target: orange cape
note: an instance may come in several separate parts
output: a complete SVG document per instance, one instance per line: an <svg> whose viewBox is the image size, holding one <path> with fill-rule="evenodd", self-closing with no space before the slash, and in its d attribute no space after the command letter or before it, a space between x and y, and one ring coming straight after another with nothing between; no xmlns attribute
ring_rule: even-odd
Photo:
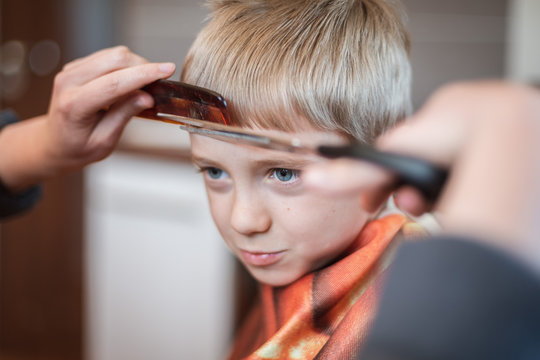
<svg viewBox="0 0 540 360"><path fill-rule="evenodd" d="M259 301L248 315L237 336L229 359L356 359L374 318L385 271L388 266L397 243L396 236L408 220L403 215L393 214L371 222L365 226L354 243L344 256L334 263L319 270L308 274L291 284L283 287L273 287L261 284Z"/></svg>

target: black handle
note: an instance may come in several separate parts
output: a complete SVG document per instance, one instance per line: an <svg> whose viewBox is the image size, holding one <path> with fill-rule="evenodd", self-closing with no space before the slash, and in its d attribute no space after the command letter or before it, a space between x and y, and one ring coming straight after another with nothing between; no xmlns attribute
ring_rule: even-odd
<svg viewBox="0 0 540 360"><path fill-rule="evenodd" d="M426 161L413 157L393 153L383 152L362 144L355 144L344 146L321 146L317 149L320 154L326 157L331 158L345 157L363 160L374 164L379 165L397 175L397 186L402 185L408 185L412 186L421 192L425 199L433 203L436 201L442 190L448 177L448 170L441 168Z"/></svg>

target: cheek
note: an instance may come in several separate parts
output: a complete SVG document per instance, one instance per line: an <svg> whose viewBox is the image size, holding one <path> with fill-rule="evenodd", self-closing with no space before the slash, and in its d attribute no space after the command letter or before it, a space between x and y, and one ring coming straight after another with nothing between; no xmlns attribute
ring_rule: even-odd
<svg viewBox="0 0 540 360"><path fill-rule="evenodd" d="M229 228L231 208L228 199L222 194L216 194L212 192L207 191L207 195L209 204L210 211L215 224L223 238L226 239L226 234Z"/></svg>
<svg viewBox="0 0 540 360"><path fill-rule="evenodd" d="M334 199L330 200L312 199L306 199L294 204L288 203L290 210L284 212L288 215L282 218L281 223L289 243L294 251L294 266L299 268L301 273L306 273L323 266L334 259L346 250L354 242L370 215L361 208L359 199Z"/></svg>
<svg viewBox="0 0 540 360"><path fill-rule="evenodd" d="M331 238L354 237L359 232L366 220L369 214L361 208L359 199L355 198L339 199L329 199L312 196L306 196L282 203L281 219L280 223L291 236L297 236L299 240L305 238L310 242L319 238L323 241L327 240L333 242Z"/></svg>

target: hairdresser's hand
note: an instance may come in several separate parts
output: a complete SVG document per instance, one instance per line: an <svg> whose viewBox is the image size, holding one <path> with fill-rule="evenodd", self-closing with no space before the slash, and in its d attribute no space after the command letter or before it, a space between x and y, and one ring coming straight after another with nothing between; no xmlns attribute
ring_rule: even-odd
<svg viewBox="0 0 540 360"><path fill-rule="evenodd" d="M10 158L0 158L0 176L5 185L16 191L62 172L80 168L89 163L102 159L111 153L117 143L126 124L131 117L146 108L153 106L153 98L139 89L145 85L158 79L169 77L174 71L174 63L151 63L130 51L125 47L115 47L100 51L67 64L60 73L56 75L48 114L43 116L6 127L0 137L0 148L10 152Z"/></svg>
<svg viewBox="0 0 540 360"><path fill-rule="evenodd" d="M434 207L441 215L442 224L447 231L487 239L493 244L503 247L540 264L540 160L540 92L534 89L505 83L489 82L449 85L436 93L421 110L404 125L386 134L377 145L381 149L420 157L451 169L451 176L441 197ZM392 180L391 175L373 166L350 160L338 160L306 172L304 177L306 184L328 193L360 192L365 194L363 199L366 206L373 209L380 205L389 193L388 186ZM411 188L403 188L396 191L396 201L399 207L414 214L433 209Z"/></svg>

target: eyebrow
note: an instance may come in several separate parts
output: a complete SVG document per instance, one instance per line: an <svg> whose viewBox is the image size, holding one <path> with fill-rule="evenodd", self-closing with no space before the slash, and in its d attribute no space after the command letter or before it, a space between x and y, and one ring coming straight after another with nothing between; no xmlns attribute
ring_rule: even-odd
<svg viewBox="0 0 540 360"><path fill-rule="evenodd" d="M298 158L297 159L291 158L277 158L275 159L266 159L254 160L250 161L250 164L256 167L279 168L285 168L296 169L301 168L316 162L316 159ZM210 159L204 157L192 154L192 161L196 164L201 164L213 166L220 167L219 163Z"/></svg>
<svg viewBox="0 0 540 360"><path fill-rule="evenodd" d="M210 159L208 159L204 157L195 155L192 153L191 159L194 164L199 165L203 165L218 166L218 163Z"/></svg>
<svg viewBox="0 0 540 360"><path fill-rule="evenodd" d="M294 169L301 168L314 163L314 160L302 159L264 159L260 160L254 160L252 163L259 167L278 168L289 168Z"/></svg>

